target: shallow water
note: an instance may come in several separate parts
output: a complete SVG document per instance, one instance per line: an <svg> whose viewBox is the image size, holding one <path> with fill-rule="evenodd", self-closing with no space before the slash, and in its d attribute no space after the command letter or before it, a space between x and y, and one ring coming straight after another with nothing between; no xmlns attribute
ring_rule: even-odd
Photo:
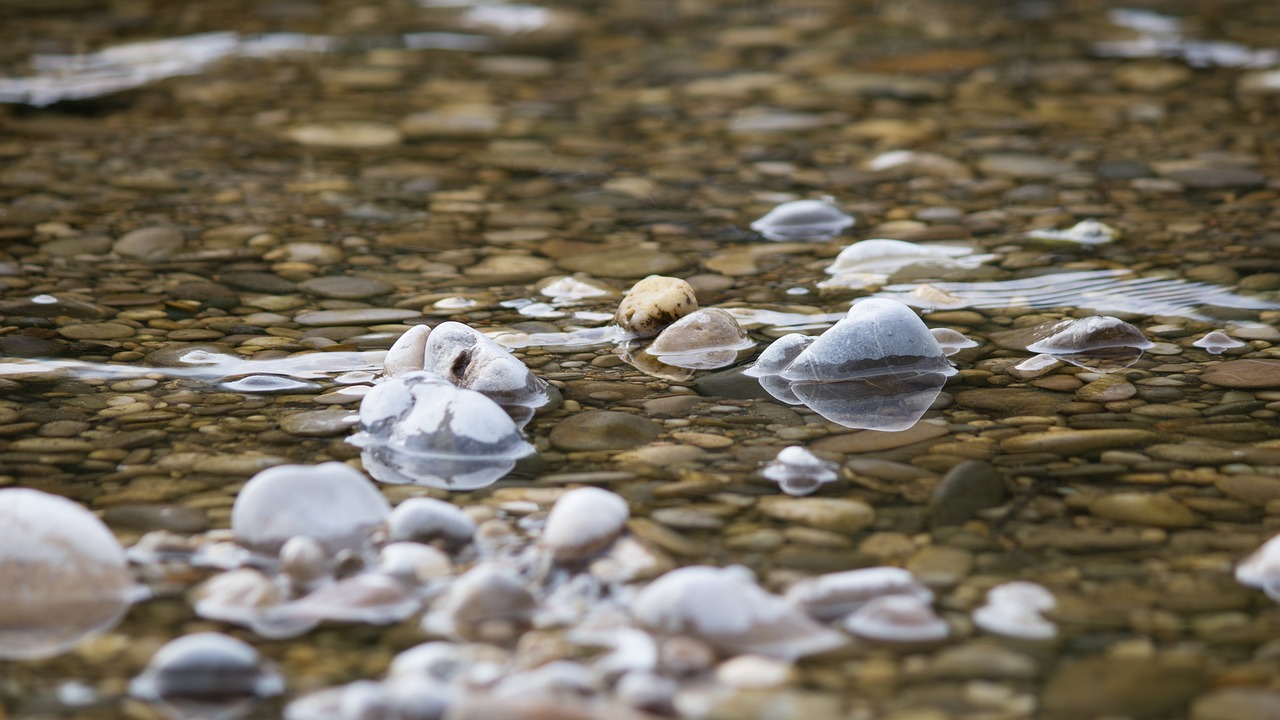
<svg viewBox="0 0 1280 720"><path fill-rule="evenodd" d="M907 650L858 641L832 655L811 658L754 690L732 685L742 668L717 674L727 693L693 697L680 710L713 707L716 717L855 717L1225 718L1237 701L1265 716L1280 703L1280 612L1263 591L1236 583L1233 567L1280 529L1280 160L1275 153L1277 7L1272 2L1147 2L1125 13L1090 2L561 2L540 10L393 1L195 2L52 0L0 4L0 102L0 130L0 485L52 491L96 511L126 546L154 529L190 536L229 527L235 493L260 469L279 463L359 462L360 450L344 441L382 352L411 325L456 319L495 337L564 395L525 427L536 452L493 486L460 494L413 486L381 486L393 505L411 497L441 497L532 538L563 488L599 484L628 499L630 538L671 565L745 565L774 593L814 574L881 565L908 567L931 591L951 639ZM950 357L958 369L910 430L854 431L804 407L777 403L739 366L672 382L626 365L611 318L622 292L651 272L688 279L703 306L727 309L763 348L788 332L820 333L844 316L852 300L875 293L913 304L930 328L953 328L979 343ZM433 637L415 619L384 626L326 624L299 639L273 640L196 616L187 595L209 570L136 566L154 596L133 606L121 624L54 659L0 663L0 716L153 717L125 689L163 643L186 633L217 629L247 640L282 669L288 700L320 687L383 676L394 654ZM1003 331L1101 313L1133 323L1154 343L1131 367L1105 374L1061 363L1020 365L1033 354L992 342ZM864 291L818 287L842 247L872 237L963 245L995 258L971 268L902 267ZM1024 579L1053 592L1056 641L1003 640L974 625L989 588ZM522 667L595 656L564 638L589 590L558 578L542 588L565 603L519 646L483 652ZM829 196L857 222L831 241L766 242L749 225L781 202ZM792 444L842 464L842 476L795 504L758 470ZM1121 233L1110 243L1082 245L1027 236L1096 217ZM632 416L626 442L573 420L604 409ZM576 274L611 293L543 293L551 278ZM1193 343L1217 329L1246 344L1215 355ZM174 40L190 57L153 57L162 40ZM281 704L267 700L251 716L279 717ZM850 500L875 512L845 523Z"/></svg>

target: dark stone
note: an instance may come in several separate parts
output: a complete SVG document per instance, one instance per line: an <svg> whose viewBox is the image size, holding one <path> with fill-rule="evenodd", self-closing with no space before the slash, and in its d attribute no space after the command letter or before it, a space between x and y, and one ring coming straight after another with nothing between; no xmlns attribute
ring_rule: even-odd
<svg viewBox="0 0 1280 720"><path fill-rule="evenodd" d="M1000 471L987 461L964 461L950 470L935 488L928 504L929 526L934 527L963 524L981 510L1001 505L1008 494Z"/></svg>

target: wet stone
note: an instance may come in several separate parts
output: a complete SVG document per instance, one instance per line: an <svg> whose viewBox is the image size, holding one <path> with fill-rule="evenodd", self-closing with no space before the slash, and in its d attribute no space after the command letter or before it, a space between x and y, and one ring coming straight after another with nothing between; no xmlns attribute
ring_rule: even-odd
<svg viewBox="0 0 1280 720"><path fill-rule="evenodd" d="M137 331L131 326L119 323L103 322L105 323L89 323L64 326L58 330L59 335L65 338L73 340L113 340L133 337Z"/></svg>
<svg viewBox="0 0 1280 720"><path fill-rule="evenodd" d="M1195 700L1191 708L1191 720L1269 720L1280 717L1280 691L1267 688L1243 687L1229 687L1215 690Z"/></svg>
<svg viewBox="0 0 1280 720"><path fill-rule="evenodd" d="M1194 167L1174 170L1164 173L1165 177L1181 183L1191 189L1213 190L1234 189L1243 189L1261 186L1267 182L1267 176L1253 170L1235 167Z"/></svg>
<svg viewBox="0 0 1280 720"><path fill-rule="evenodd" d="M307 326L321 326L372 325L398 322L419 317L418 311L389 308L354 308L352 309L311 311L298 314L293 320L299 324Z"/></svg>
<svg viewBox="0 0 1280 720"><path fill-rule="evenodd" d="M1004 482L998 470L989 463L981 461L966 461L949 471L935 489L928 503L929 524L933 527L962 524L981 510L1001 505L1007 494Z"/></svg>
<svg viewBox="0 0 1280 720"><path fill-rule="evenodd" d="M1207 679L1202 663L1186 658L1167 659L1098 657L1072 660L1063 663L1048 681L1043 695L1043 710L1048 716L1068 720L1085 720L1103 715L1124 716L1137 719L1158 718L1181 714L1183 707L1202 690Z"/></svg>
<svg viewBox="0 0 1280 720"><path fill-rule="evenodd" d="M616 278L641 278L649 275L670 273L686 265L685 261L674 255L662 251L643 248L624 248L615 250L605 250L580 254L561 258L556 262L562 270L573 272L586 272L599 277Z"/></svg>
<svg viewBox="0 0 1280 720"><path fill-rule="evenodd" d="M550 433L550 441L557 448L568 451L623 450L655 441L662 432L662 427L653 421L638 415L614 411L585 411L571 416L558 424Z"/></svg>
<svg viewBox="0 0 1280 720"><path fill-rule="evenodd" d="M128 233L116 240L112 247L114 252L123 256L145 260L163 260L176 254L183 248L184 236L179 229L171 227L151 227L138 229Z"/></svg>
<svg viewBox="0 0 1280 720"><path fill-rule="evenodd" d="M798 499L778 497L763 498L758 507L763 514L771 518L787 523L796 523L810 527L844 533L855 533L869 526L875 519L874 510L868 505L860 501L834 498L804 498Z"/></svg>
<svg viewBox="0 0 1280 720"><path fill-rule="evenodd" d="M279 421L280 429L292 435L302 437L331 437L347 433L358 423L358 419L352 412L344 410L318 410L295 413L284 416Z"/></svg>
<svg viewBox="0 0 1280 720"><path fill-rule="evenodd" d="M984 156L979 160L978 167L983 173L1010 176L1022 179L1035 179L1050 178L1074 170L1071 164L1046 157L1037 155L1009 153L1007 154L992 154Z"/></svg>
<svg viewBox="0 0 1280 720"><path fill-rule="evenodd" d="M304 281L298 284L298 289L304 292L329 298L348 299L363 299L387 294L394 290L393 286L380 280L355 276L327 276Z"/></svg>
<svg viewBox="0 0 1280 720"><path fill-rule="evenodd" d="M1201 523L1200 518L1184 504L1167 495L1159 493L1131 492L1124 492L1104 495L1090 503L1089 510L1095 516L1119 522L1162 528L1179 528L1192 527Z"/></svg>
<svg viewBox="0 0 1280 720"><path fill-rule="evenodd" d="M1030 433L1001 441L1000 446L1003 451L1010 453L1044 452L1067 456L1114 448L1125 448L1150 444L1162 438L1159 434L1148 430L1109 429L1077 430L1051 431Z"/></svg>
<svg viewBox="0 0 1280 720"><path fill-rule="evenodd" d="M958 392L954 398L958 405L1000 415L1033 416L1052 416L1071 401L1070 397L1056 393L1037 390L1016 388L980 388Z"/></svg>
<svg viewBox="0 0 1280 720"><path fill-rule="evenodd" d="M1200 378L1205 382L1222 387L1248 389L1254 389L1280 387L1280 361L1268 360L1246 359L1224 362L1210 367Z"/></svg>

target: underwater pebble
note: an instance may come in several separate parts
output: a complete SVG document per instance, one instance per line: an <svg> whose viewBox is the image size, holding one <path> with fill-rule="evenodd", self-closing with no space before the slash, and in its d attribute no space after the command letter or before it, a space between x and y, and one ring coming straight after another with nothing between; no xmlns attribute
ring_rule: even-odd
<svg viewBox="0 0 1280 720"><path fill-rule="evenodd" d="M870 525L874 520L875 514L871 506L859 500L834 498L795 498L767 497L761 499L758 505L760 512L773 519L841 533L855 533Z"/></svg>
<svg viewBox="0 0 1280 720"><path fill-rule="evenodd" d="M563 420L552 429L549 438L552 445L562 450L571 451L622 450L647 444L657 439L662 434L662 427L653 421L638 415L615 411L591 410L577 413Z"/></svg>
<svg viewBox="0 0 1280 720"><path fill-rule="evenodd" d="M769 240L776 241L809 240L829 240L855 224L854 218L842 212L835 204L833 199L828 197L820 200L803 200L787 202L777 206L751 224L751 228Z"/></svg>
<svg viewBox="0 0 1280 720"><path fill-rule="evenodd" d="M811 616L820 621L831 621L846 616L874 598L889 595L913 595L926 602L933 602L933 593L919 582L912 572L898 567L873 567L826 574L798 581L787 590L785 596L788 601L807 611Z"/></svg>
<svg viewBox="0 0 1280 720"><path fill-rule="evenodd" d="M1184 504L1169 496L1161 493L1121 492L1102 495L1089 503L1089 512L1095 516L1115 521L1162 528L1180 528L1193 527L1201 523L1201 518Z"/></svg>
<svg viewBox="0 0 1280 720"><path fill-rule="evenodd" d="M1000 472L988 462L970 460L961 463L947 472L931 494L927 507L929 526L934 527L961 525L982 510L1001 505L1007 496L1007 490Z"/></svg>
<svg viewBox="0 0 1280 720"><path fill-rule="evenodd" d="M1280 361L1273 360L1246 359L1222 362L1207 369L1200 377L1204 382L1223 387L1245 389L1258 389L1280 387Z"/></svg>
<svg viewBox="0 0 1280 720"><path fill-rule="evenodd" d="M45 658L70 650L91 635L114 626L123 617L136 593L124 552L116 538L96 516L74 501L32 489L10 488L0 490L0 602L5 630L0 635L0 660L27 660Z"/></svg>
<svg viewBox="0 0 1280 720"><path fill-rule="evenodd" d="M231 523L237 542L250 549L275 555L289 539L299 535L312 537L332 553L348 548L360 548L366 542L369 531L384 522L390 511L390 505L373 484L358 471L342 463L329 462L314 466L300 465L282 465L262 471L249 480L237 496L232 510Z"/></svg>

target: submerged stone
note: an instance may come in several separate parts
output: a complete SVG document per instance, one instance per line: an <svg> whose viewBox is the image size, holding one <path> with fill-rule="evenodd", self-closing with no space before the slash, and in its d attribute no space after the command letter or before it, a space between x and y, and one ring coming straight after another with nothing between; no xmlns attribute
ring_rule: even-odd
<svg viewBox="0 0 1280 720"><path fill-rule="evenodd" d="M1061 230L1053 229L1039 229L1030 231L1026 234L1028 238L1040 240L1066 242L1087 245L1097 245L1112 242L1120 237L1119 231L1095 219L1086 219L1069 228Z"/></svg>
<svg viewBox="0 0 1280 720"><path fill-rule="evenodd" d="M759 378L763 388L781 402L804 404L829 420L849 427L896 431L912 427L936 399L947 377L956 373L924 322L908 307L894 300L871 298L856 302L845 317L816 339L791 334L777 340L746 373Z"/></svg>
<svg viewBox="0 0 1280 720"><path fill-rule="evenodd" d="M45 658L70 650L89 636L113 627L124 615L136 591L124 551L112 533L93 513L71 500L32 489L12 488L0 490L0 660L27 660Z"/></svg>
<svg viewBox="0 0 1280 720"><path fill-rule="evenodd" d="M824 271L832 278L818 283L819 288L862 289L881 286L894 276L910 268L932 274L961 269L975 268L996 256L988 254L974 254L974 248L950 245L923 245L892 239L870 239L854 243L846 247Z"/></svg>
<svg viewBox="0 0 1280 720"><path fill-rule="evenodd" d="M1229 336L1221 331L1211 331L1191 344L1196 347L1202 348L1211 354L1221 354L1228 350L1244 347L1245 343Z"/></svg>
<svg viewBox="0 0 1280 720"><path fill-rule="evenodd" d="M849 614L875 598L890 595L911 595L926 603L933 601L933 593L926 587L908 570L895 567L873 567L827 574L798 581L789 588L785 596L788 601L805 610L817 620L826 621L838 619Z"/></svg>
<svg viewBox="0 0 1280 720"><path fill-rule="evenodd" d="M855 224L854 218L841 211L835 204L832 198L827 197L820 200L801 200L782 203L751 224L751 229L759 233L769 240L776 241L807 240L829 240Z"/></svg>
<svg viewBox="0 0 1280 720"><path fill-rule="evenodd" d="M252 646L238 639L217 632L201 632L180 637L164 645L152 658L145 671L130 683L130 694L143 700L154 701L182 698L208 700L274 696L283 692L283 679L273 668L264 662Z"/></svg>
<svg viewBox="0 0 1280 720"><path fill-rule="evenodd" d="M456 387L446 380L430 372L417 371L404 375L378 385L363 399L360 409L360 432L347 440L362 449L361 459L367 471L378 481L394 484L416 484L455 490L475 489L491 484L511 470L518 459L532 453L534 448L522 439L514 421L499 405L481 393Z"/></svg>
<svg viewBox="0 0 1280 720"><path fill-rule="evenodd" d="M390 511L390 505L373 484L358 471L342 463L329 462L318 465L286 465L270 468L255 475L239 493L232 509L231 523L237 542L255 551L276 555L287 541L297 536L308 536L320 543L330 553L349 548L360 548L366 543L370 530L384 522Z"/></svg>

